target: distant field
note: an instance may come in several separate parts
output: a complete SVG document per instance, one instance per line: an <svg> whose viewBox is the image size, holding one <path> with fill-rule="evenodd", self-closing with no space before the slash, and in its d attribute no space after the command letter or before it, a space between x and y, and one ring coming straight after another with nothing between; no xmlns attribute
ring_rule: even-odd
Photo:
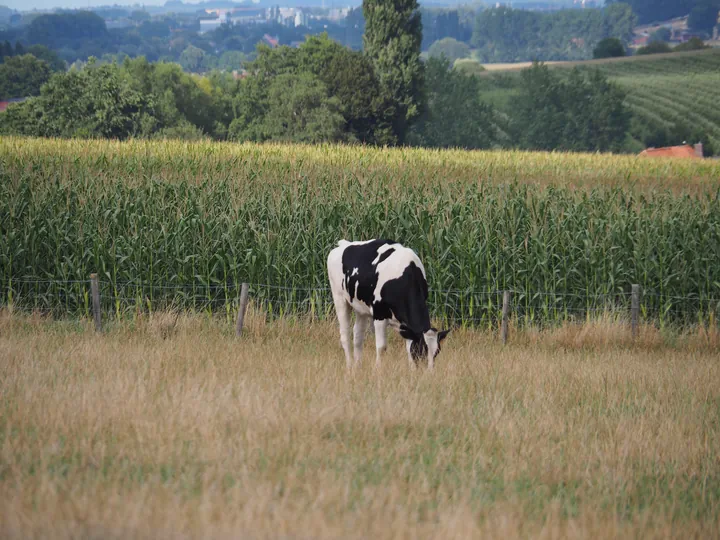
<svg viewBox="0 0 720 540"><path fill-rule="evenodd" d="M608 326L566 327L548 334L512 333L512 345L504 348L487 333L458 331L448 337L433 374L408 371L403 345L393 333L381 373L373 372L373 345L367 347L361 369L352 377L346 376L335 324L268 325L253 316L241 341L202 317L177 319L164 313L111 327L99 337L85 324L40 321L0 312L0 538L107 539L246 538L250 539L581 538L718 538L720 518L720 370L717 357L718 335L697 333L668 344L656 330L646 328L637 346L627 346L627 329Z"/></svg>
<svg viewBox="0 0 720 540"><path fill-rule="evenodd" d="M531 66L533 62L519 62L515 63L484 63L480 64L489 72L498 71L508 71L519 70L524 69ZM553 61L549 61L545 64L552 65L561 64L564 62Z"/></svg>
<svg viewBox="0 0 720 540"><path fill-rule="evenodd" d="M648 125L671 125L679 119L705 129L714 148L720 149L720 53L720 48L708 50L574 62L562 62L550 63L556 68L569 68L574 67L599 69L628 92L627 103L642 122ZM480 76L492 77L499 73L515 73L527 67L529 63L485 65L488 71ZM502 108L507 106L509 97L515 92L511 87L488 91L486 98Z"/></svg>

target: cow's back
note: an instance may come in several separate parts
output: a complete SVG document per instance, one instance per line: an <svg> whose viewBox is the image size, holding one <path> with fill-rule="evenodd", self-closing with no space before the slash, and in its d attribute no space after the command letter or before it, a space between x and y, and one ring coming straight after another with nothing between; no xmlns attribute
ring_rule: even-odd
<svg viewBox="0 0 720 540"><path fill-rule="evenodd" d="M413 312L416 302L423 305L427 295L427 287L425 270L418 256L413 250L391 240L383 239L351 242L343 239L328 255L328 273L334 296L342 296L357 311L373 315L377 318L389 318L394 314L404 314L409 311Z"/></svg>

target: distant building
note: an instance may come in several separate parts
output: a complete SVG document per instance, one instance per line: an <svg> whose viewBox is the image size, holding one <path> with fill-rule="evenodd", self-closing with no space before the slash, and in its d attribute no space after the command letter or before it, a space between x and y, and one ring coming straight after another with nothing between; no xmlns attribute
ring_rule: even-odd
<svg viewBox="0 0 720 540"><path fill-rule="evenodd" d="M266 33L263 37L263 41L268 44L271 48L276 48L279 44L279 38L277 37L273 37Z"/></svg>
<svg viewBox="0 0 720 540"><path fill-rule="evenodd" d="M0 112L4 112L10 104L16 103L20 103L26 100L28 98L24 97L22 98L14 98L2 101L0 101Z"/></svg>
<svg viewBox="0 0 720 540"><path fill-rule="evenodd" d="M703 159L703 146L701 142L692 146L686 144L677 146L656 148L650 147L640 153L639 156L650 157L671 157L691 159Z"/></svg>

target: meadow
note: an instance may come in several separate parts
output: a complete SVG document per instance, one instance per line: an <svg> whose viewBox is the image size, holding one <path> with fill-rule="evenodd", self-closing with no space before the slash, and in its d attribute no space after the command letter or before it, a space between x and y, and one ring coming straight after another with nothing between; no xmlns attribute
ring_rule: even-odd
<svg viewBox="0 0 720 540"><path fill-rule="evenodd" d="M720 284L720 163L645 159L623 156L160 142L71 141L1 138L0 151L0 538L464 538L480 536L519 538L708 538L720 535L720 386L716 313ZM381 370L375 372L371 337L360 370L346 373L333 311L325 301L325 254L338 238L397 237L419 251L430 274L432 316L457 322L433 370L408 371L403 345L394 333ZM632 340L624 309L631 282L644 285L640 334ZM498 289L514 290L509 346L497 339ZM100 274L105 331L94 333L89 316L89 273ZM237 286L242 280L253 284L243 336L232 335Z"/></svg>
<svg viewBox="0 0 720 540"><path fill-rule="evenodd" d="M3 138L0 142L0 233L0 283L3 304L61 314L88 316L89 274L100 274L104 310L119 316L129 311L174 307L219 311L232 316L240 282L255 284L254 298L265 298L271 312L305 311L329 312L325 257L340 238L389 237L413 246L426 264L435 315L462 324L492 326L503 290L514 290L514 304L527 320L563 320L617 307L627 309L631 284L643 286L642 312L646 318L696 323L716 311L720 296L720 163L646 159L628 156L546 153L438 151L331 146L236 145L212 143L73 141Z"/></svg>
<svg viewBox="0 0 720 540"><path fill-rule="evenodd" d="M269 323L251 309L245 335L238 341L225 327L205 318L158 313L130 322L115 322L100 336L83 321L51 321L2 311L0 324L0 536L10 539L63 538L473 538L711 538L720 535L720 380L717 331L690 333L672 343L654 327L642 327L640 339L631 346L625 328L601 321L580 328L571 325L545 332L521 331L507 348L486 332L458 330L448 338L433 373L408 370L401 341L393 334L381 372L374 371L371 345L358 372L346 374L334 323Z"/></svg>

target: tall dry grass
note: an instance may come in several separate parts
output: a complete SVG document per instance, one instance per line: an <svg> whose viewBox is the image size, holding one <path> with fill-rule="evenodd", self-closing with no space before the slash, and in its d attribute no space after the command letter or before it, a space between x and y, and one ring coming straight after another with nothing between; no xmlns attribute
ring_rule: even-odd
<svg viewBox="0 0 720 540"><path fill-rule="evenodd" d="M483 535L494 538L714 537L719 533L720 386L717 333L706 330L683 336L667 336L646 327L638 344L607 338L621 329L611 321L600 321L589 327L511 334L513 344L504 349L491 334L459 331L448 338L434 373L408 372L401 342L394 336L381 373L372 370L372 341L360 371L347 376L334 324L266 324L250 312L245 336L237 341L225 327L203 318L163 314L114 325L103 335L95 335L87 323L54 322L5 314L0 317L0 536L7 538L465 538Z"/></svg>

